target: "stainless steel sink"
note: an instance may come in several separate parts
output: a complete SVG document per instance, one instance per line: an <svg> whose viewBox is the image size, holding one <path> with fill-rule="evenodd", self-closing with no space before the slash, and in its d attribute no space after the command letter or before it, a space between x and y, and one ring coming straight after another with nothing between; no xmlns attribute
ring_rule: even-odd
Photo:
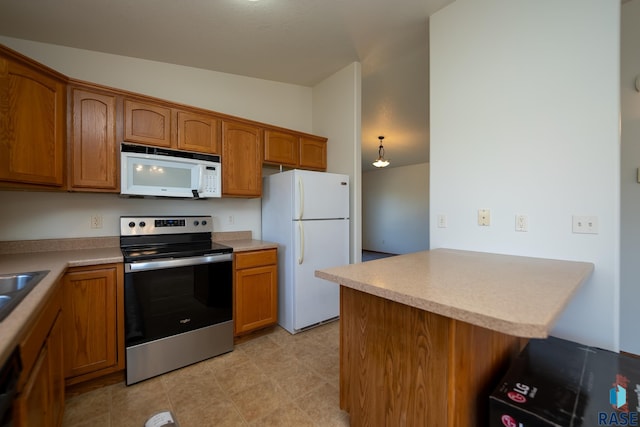
<svg viewBox="0 0 640 427"><path fill-rule="evenodd" d="M49 272L49 270L41 270L43 271L25 272L5 274L0 274L0 321L4 319L19 303Z"/></svg>

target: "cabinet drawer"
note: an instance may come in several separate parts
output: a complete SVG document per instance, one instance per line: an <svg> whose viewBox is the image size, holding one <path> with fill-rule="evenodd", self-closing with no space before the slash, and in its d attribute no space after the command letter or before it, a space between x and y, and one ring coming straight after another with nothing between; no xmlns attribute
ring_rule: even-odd
<svg viewBox="0 0 640 427"><path fill-rule="evenodd" d="M236 253L235 256L235 268L238 269L276 264L277 262L277 249L268 249L266 250Z"/></svg>

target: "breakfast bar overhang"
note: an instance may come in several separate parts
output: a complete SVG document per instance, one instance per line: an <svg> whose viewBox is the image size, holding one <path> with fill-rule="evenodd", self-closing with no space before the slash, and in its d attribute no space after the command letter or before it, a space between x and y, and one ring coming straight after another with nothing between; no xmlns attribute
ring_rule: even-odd
<svg viewBox="0 0 640 427"><path fill-rule="evenodd" d="M340 284L340 407L350 413L351 426L419 426L439 427L484 426L487 422L488 396L496 382L529 338L546 338L555 322L577 290L594 270L593 263L557 260L446 249L436 249L372 261L316 271L316 276Z"/></svg>

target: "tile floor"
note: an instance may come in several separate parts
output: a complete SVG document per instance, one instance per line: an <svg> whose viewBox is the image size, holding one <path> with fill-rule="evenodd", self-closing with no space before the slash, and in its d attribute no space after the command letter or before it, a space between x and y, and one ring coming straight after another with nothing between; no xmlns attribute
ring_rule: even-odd
<svg viewBox="0 0 640 427"><path fill-rule="evenodd" d="M395 256L395 254L380 252L364 250L362 252L362 261L365 262L388 257Z"/></svg>
<svg viewBox="0 0 640 427"><path fill-rule="evenodd" d="M339 322L336 321L292 336L279 326L270 333L236 345L234 351L128 387L121 383L95 390L67 399L63 427L143 427L146 420L154 413L171 410L180 427L233 426L297 426L336 427L349 425L349 415L339 409Z"/></svg>

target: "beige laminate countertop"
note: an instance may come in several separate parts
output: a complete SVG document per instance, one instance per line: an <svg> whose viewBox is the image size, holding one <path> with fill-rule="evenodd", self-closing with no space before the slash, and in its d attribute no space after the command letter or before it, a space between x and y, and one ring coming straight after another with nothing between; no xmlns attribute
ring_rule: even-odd
<svg viewBox="0 0 640 427"><path fill-rule="evenodd" d="M446 249L426 251L316 271L316 276L356 290L513 336L529 338L546 338L553 325L575 292L594 270L593 263L556 260Z"/></svg>
<svg viewBox="0 0 640 427"><path fill-rule="evenodd" d="M61 278L68 267L74 267L122 262L123 258L119 247L111 247L107 248L53 251L29 253L5 254L0 255L0 274L48 270L49 272L24 298L4 320L0 321L0 365L4 362L13 349L20 341L27 330L27 326L33 321L48 299L55 283Z"/></svg>
<svg viewBox="0 0 640 427"><path fill-rule="evenodd" d="M234 252L240 252L279 248L277 243L260 240L252 239L237 239L235 240L230 240L216 241L216 242L233 248Z"/></svg>

